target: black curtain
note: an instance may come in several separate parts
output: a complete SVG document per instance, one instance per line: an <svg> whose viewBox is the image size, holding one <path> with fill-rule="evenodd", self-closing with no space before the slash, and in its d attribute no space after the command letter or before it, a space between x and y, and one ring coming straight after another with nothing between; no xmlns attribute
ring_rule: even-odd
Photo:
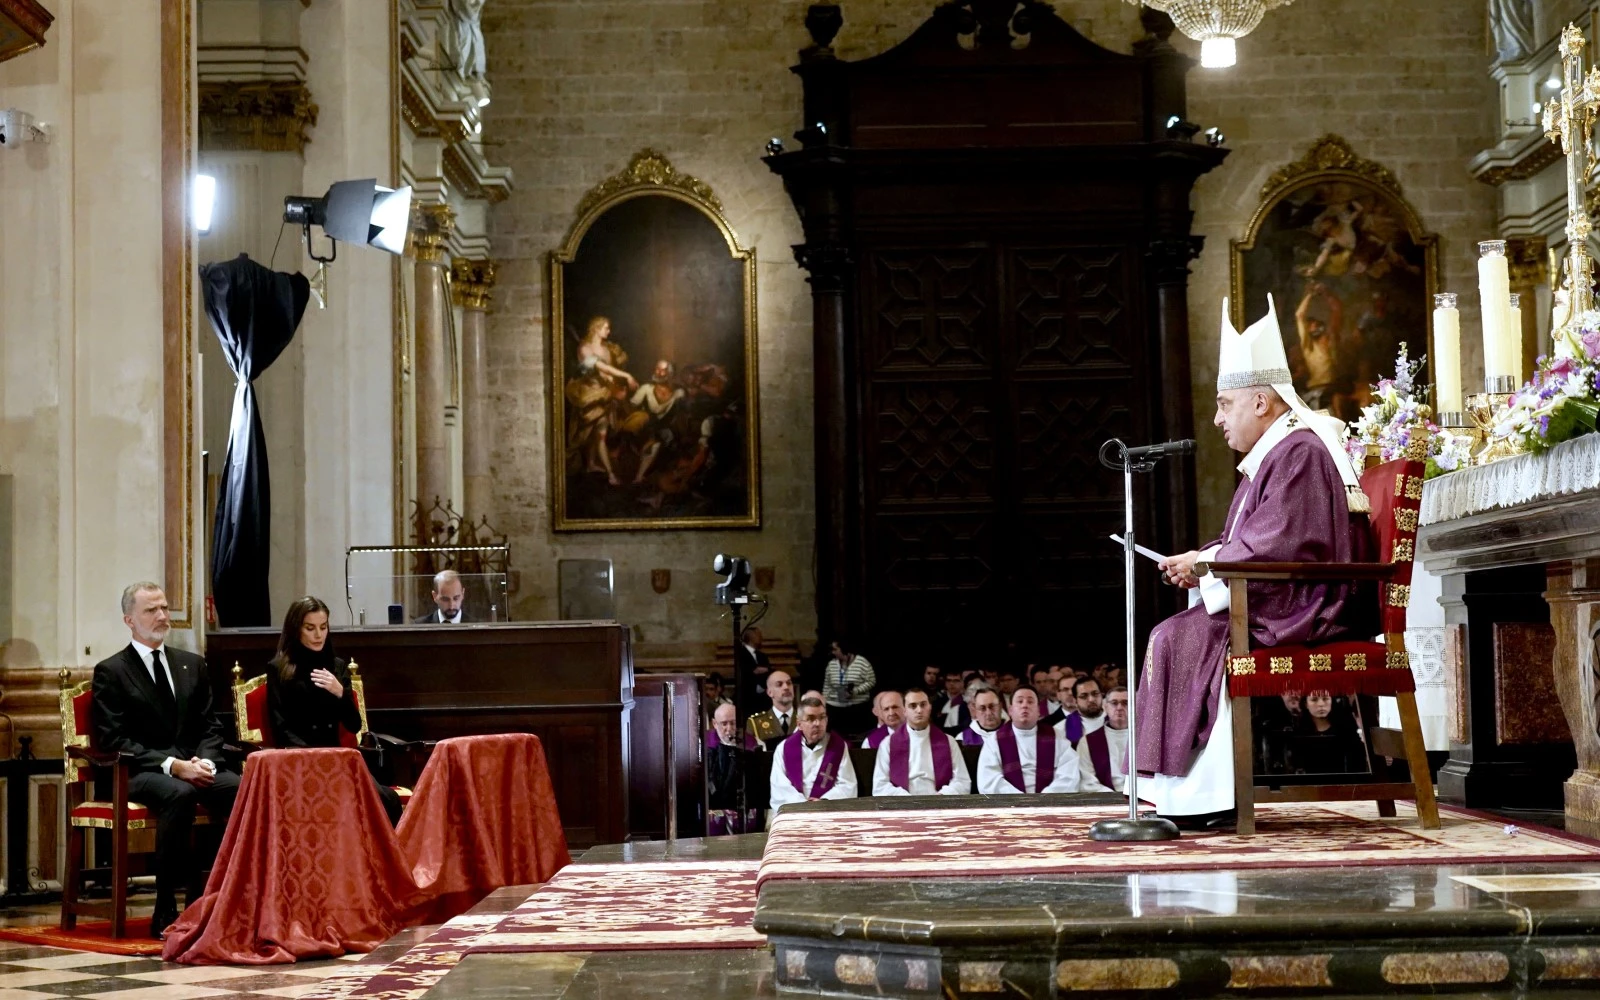
<svg viewBox="0 0 1600 1000"><path fill-rule="evenodd" d="M270 512L269 472L262 426L251 382L274 362L293 337L309 300L309 282L303 275L274 272L242 255L234 260L200 266L205 309L236 381L228 445L218 496L211 556L211 590L220 627L269 626L273 624L268 588Z"/></svg>

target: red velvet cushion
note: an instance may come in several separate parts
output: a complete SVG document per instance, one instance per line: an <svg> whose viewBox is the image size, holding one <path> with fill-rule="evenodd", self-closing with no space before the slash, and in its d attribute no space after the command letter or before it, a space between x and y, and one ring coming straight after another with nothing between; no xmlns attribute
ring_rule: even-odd
<svg viewBox="0 0 1600 1000"><path fill-rule="evenodd" d="M71 809L69 817L69 824L76 827L89 827L109 829L113 826L113 803L106 801L87 801ZM155 827L155 822L144 805L130 800L128 804L128 828L132 830ZM196 804L195 824L207 824L211 821L204 806Z"/></svg>
<svg viewBox="0 0 1600 1000"><path fill-rule="evenodd" d="M257 731L261 734L261 745L269 748L277 746L270 724L270 714L268 710L268 685L262 684L245 694L246 716L246 728Z"/></svg>

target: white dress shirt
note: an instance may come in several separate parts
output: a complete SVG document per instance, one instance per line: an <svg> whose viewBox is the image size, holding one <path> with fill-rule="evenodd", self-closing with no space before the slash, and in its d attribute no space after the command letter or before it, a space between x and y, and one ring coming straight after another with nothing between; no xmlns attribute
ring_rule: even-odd
<svg viewBox="0 0 1600 1000"><path fill-rule="evenodd" d="M942 719L941 726L945 728L952 728L959 725L960 715L964 702L959 698L949 700L941 711Z"/></svg>
<svg viewBox="0 0 1600 1000"><path fill-rule="evenodd" d="M1127 748L1127 730L1107 727L1101 727L1106 738L1114 789L1108 789L1098 781L1087 739L1080 740L1077 748L1080 770L1080 791L1110 791L1123 792L1126 782L1125 763Z"/></svg>
<svg viewBox="0 0 1600 1000"><path fill-rule="evenodd" d="M911 729L909 734L908 789L902 789L892 783L890 773L890 739L886 739L878 748L875 762L872 794L876 796L893 795L966 795L971 793L972 784L957 742L954 738L931 727L921 730ZM936 787L931 746L931 738L945 739L949 744L952 773L951 780L942 788Z"/></svg>
<svg viewBox="0 0 1600 1000"><path fill-rule="evenodd" d="M159 687L153 667L153 655L159 647L150 647L135 639L130 642L139 656L145 671L151 682ZM169 688L176 699L176 685L173 678L169 651L163 645L160 649L163 668ZM172 766L176 758L169 756L163 762L161 767L162 773L170 776ZM202 765L215 774L215 762L204 759Z"/></svg>
<svg viewBox="0 0 1600 1000"><path fill-rule="evenodd" d="M770 808L775 815L784 805L806 801L819 771L829 740L825 737L814 748L806 745L803 737L798 737L801 746L802 782L803 791L797 791L789 778L784 766L784 756L782 743L774 753L770 779ZM857 780L847 747L840 762L837 782L821 797L826 800L850 799L857 796Z"/></svg>
<svg viewBox="0 0 1600 1000"><path fill-rule="evenodd" d="M1030 730L1014 729L1024 785L1030 792L1055 793L1069 793L1080 791L1080 778L1077 754L1058 725L1055 729L1055 771L1052 781L1043 789L1038 789L1036 781L1037 764L1037 728ZM978 787L981 794L1017 794L1018 790L1004 778L998 741L990 738L981 750L978 765Z"/></svg>

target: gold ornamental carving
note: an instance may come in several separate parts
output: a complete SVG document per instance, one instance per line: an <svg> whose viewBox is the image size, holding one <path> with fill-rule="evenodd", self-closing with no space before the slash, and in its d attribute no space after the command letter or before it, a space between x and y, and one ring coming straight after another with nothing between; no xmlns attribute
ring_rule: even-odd
<svg viewBox="0 0 1600 1000"><path fill-rule="evenodd" d="M42 46L45 42L45 36L54 19L54 15L36 0L0 0L0 62L9 59Z"/></svg>
<svg viewBox="0 0 1600 1000"><path fill-rule="evenodd" d="M722 207L709 185L688 175L678 172L662 154L650 149L644 149L635 155L627 167L621 172L603 181L588 192L579 203L577 214L581 223L597 207L610 201L623 192L641 188L654 188L679 191L707 204L720 214Z"/></svg>
<svg viewBox="0 0 1600 1000"><path fill-rule="evenodd" d="M455 304L469 310L486 311L491 297L490 293L496 279L496 264L490 260L476 260L456 259L451 266L451 283L452 297Z"/></svg>
<svg viewBox="0 0 1600 1000"><path fill-rule="evenodd" d="M310 139L308 130L317 123L318 109L306 84L290 81L264 81L260 82L202 82L199 88L200 147L204 150L249 150L271 152L302 152Z"/></svg>
<svg viewBox="0 0 1600 1000"><path fill-rule="evenodd" d="M443 263L447 257L446 243L454 230L455 212L446 204L419 204L413 208L412 223L412 255L418 261L428 263Z"/></svg>
<svg viewBox="0 0 1600 1000"><path fill-rule="evenodd" d="M1265 201L1281 188L1300 181L1307 176L1328 172L1352 174L1393 195L1398 199L1404 199L1401 185L1386 167L1359 156L1343 137L1330 133L1316 140L1302 158L1280 168L1271 175L1261 189L1261 198Z"/></svg>

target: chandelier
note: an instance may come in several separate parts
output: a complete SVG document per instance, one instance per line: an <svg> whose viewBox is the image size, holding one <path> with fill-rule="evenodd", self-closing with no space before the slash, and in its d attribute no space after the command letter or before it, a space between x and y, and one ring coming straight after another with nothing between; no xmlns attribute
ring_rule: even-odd
<svg viewBox="0 0 1600 1000"><path fill-rule="evenodd" d="M1234 65L1236 61L1235 39L1250 33L1259 25L1267 11L1287 5L1294 0L1127 0L1136 5L1140 3L1169 15L1177 28L1188 37L1201 42L1201 65L1208 68L1222 68Z"/></svg>

